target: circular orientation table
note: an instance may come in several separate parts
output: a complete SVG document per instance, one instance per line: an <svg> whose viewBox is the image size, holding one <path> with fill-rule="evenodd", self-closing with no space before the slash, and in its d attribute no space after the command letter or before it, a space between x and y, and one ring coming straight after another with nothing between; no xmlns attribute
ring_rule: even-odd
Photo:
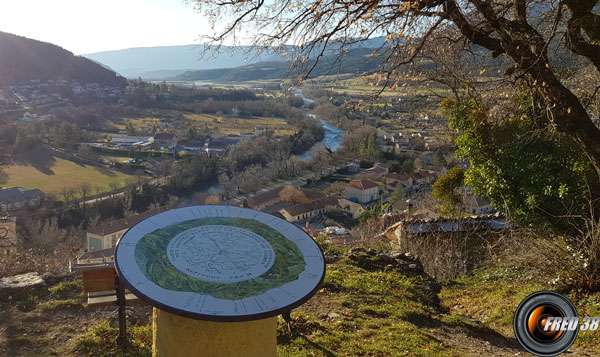
<svg viewBox="0 0 600 357"><path fill-rule="evenodd" d="M205 355L211 355L206 348L207 343L227 345L228 351L216 345L214 355L233 355L242 351L246 355L252 355L250 346L256 338L274 340L276 323L273 317L300 305L309 299L318 289L324 278L325 264L322 251L313 239L301 229L286 221L266 213L239 207L209 205L179 208L156 214L131 227L118 242L115 254L115 265L118 275L129 290L155 307L154 320L154 355L162 355L158 344L164 345L164 355L176 355L173 350L191 348L200 343ZM255 341L263 356L265 341ZM202 331L206 338L199 343L198 331ZM239 345L242 349L238 351L231 345ZM185 340L196 340L191 345Z"/></svg>

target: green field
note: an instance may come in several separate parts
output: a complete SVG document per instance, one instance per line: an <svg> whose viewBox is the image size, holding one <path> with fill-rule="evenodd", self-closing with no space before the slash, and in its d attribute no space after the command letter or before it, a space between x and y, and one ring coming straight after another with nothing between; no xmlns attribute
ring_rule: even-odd
<svg viewBox="0 0 600 357"><path fill-rule="evenodd" d="M20 186L32 189L37 188L46 193L61 193L65 187L75 189L84 183L89 183L94 193L96 188L100 187L105 190L108 189L111 182L115 182L122 186L135 177L121 172L92 166L79 164L68 160L53 156L50 160L40 165L32 164L20 164L5 166L1 167L8 175L8 181L3 185L7 187L16 186Z"/></svg>

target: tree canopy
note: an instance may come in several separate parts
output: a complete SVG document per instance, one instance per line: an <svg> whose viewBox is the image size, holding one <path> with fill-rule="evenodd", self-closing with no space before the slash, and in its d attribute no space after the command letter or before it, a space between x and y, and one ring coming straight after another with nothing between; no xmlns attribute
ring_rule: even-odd
<svg viewBox="0 0 600 357"><path fill-rule="evenodd" d="M463 185L465 174L464 170L459 164L451 169L444 175L439 177L434 184L432 190L432 197L440 203L439 213L443 216L451 216L458 212L459 209L462 204L462 197L457 190L459 188Z"/></svg>
<svg viewBox="0 0 600 357"><path fill-rule="evenodd" d="M495 113L494 120L490 119L489 108L472 100L460 102L449 99L443 101L442 108L450 123L451 128L460 130L461 134L457 139L457 157L468 160L469 164L464 174L464 181L478 194L489 198L494 207L503 210L516 220L525 225L545 226L561 230L567 230L579 225L582 220L599 213L592 210L599 203L595 199L599 194L600 183L593 167L574 139L568 136L549 133L547 111L531 107L531 99L526 91L516 91L504 114ZM440 198L451 207L460 197L454 194L451 176L462 182L462 167L459 175L453 175L454 168L436 182L433 188L433 196L441 192Z"/></svg>

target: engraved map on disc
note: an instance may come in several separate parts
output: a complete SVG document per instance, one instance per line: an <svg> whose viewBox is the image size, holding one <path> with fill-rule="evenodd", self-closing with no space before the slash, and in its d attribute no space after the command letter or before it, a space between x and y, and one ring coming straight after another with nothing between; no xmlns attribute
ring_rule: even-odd
<svg viewBox="0 0 600 357"><path fill-rule="evenodd" d="M255 233L238 227L213 225L193 228L180 233L171 240L167 248L169 260L174 267L183 272L202 280L220 283L230 283L253 279L267 272L274 262L275 252L269 243L263 238Z"/></svg>
<svg viewBox="0 0 600 357"><path fill-rule="evenodd" d="M117 244L115 259L117 272L128 288L137 295L157 307L173 313L194 318L221 321L240 321L257 319L275 315L299 305L313 295L322 281L325 269L322 252L312 238L299 228L284 220L262 212L239 207L211 206L192 206L166 211L145 219L127 231Z"/></svg>

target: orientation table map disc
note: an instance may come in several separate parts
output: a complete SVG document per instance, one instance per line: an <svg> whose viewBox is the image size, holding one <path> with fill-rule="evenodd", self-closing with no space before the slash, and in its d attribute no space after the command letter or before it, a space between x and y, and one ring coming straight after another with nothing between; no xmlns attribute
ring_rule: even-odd
<svg viewBox="0 0 600 357"><path fill-rule="evenodd" d="M307 300L316 292L324 277L325 267L322 251L310 236L291 223L266 213L245 208L211 205L186 207L163 212L145 219L128 230L118 242L115 254L115 264L118 275L132 292L159 308L172 313L196 319L219 321L246 321L274 316L298 306Z"/></svg>

